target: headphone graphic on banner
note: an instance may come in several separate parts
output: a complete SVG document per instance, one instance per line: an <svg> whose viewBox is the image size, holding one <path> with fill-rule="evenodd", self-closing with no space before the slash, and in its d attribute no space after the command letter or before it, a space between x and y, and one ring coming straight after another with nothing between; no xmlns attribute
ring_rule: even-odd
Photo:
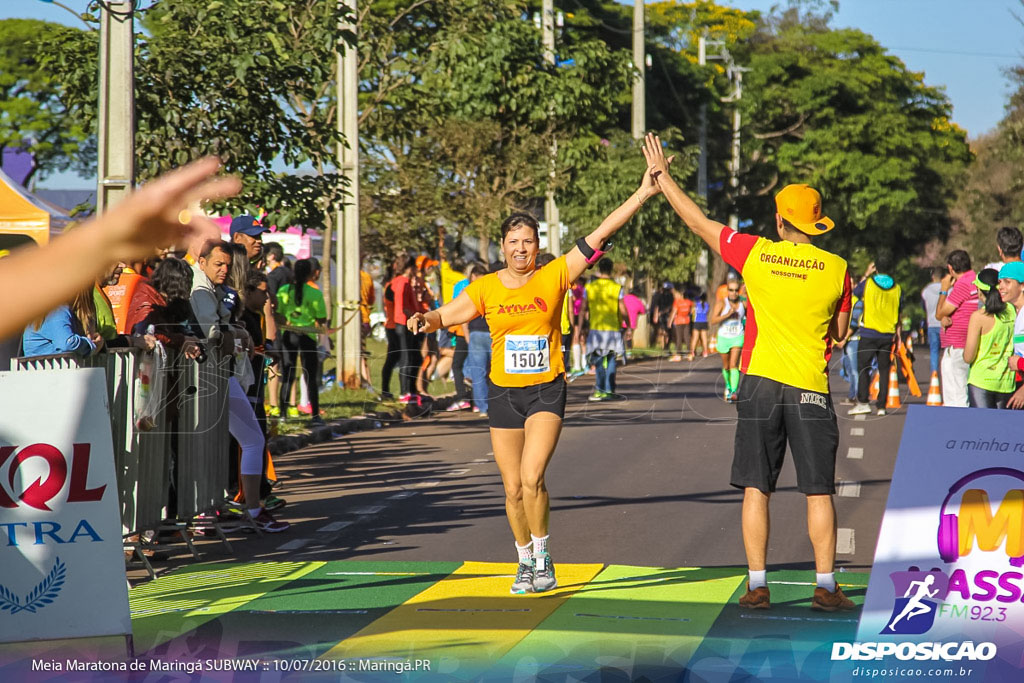
<svg viewBox="0 0 1024 683"><path fill-rule="evenodd" d="M937 542L939 554L943 562L951 563L959 559L959 520L957 514L945 514L946 506L957 491L971 482L986 476L1000 475L1017 479L1024 482L1024 473L1014 469L1003 467L993 467L979 470L963 477L953 484L945 498L940 509L940 522L937 535ZM1024 567L1024 556L1010 558L1010 564L1015 567Z"/></svg>

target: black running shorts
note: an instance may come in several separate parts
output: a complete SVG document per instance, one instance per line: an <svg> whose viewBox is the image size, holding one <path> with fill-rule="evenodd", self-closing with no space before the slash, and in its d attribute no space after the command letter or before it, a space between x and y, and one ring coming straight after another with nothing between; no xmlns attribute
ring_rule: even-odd
<svg viewBox="0 0 1024 683"><path fill-rule="evenodd" d="M835 463L839 440L837 421L830 395L801 389L759 376L745 376L740 385L737 402L738 418L730 485L740 488L752 487L769 494L775 490L788 442L796 470L798 490L807 495L835 493Z"/></svg>
<svg viewBox="0 0 1024 683"><path fill-rule="evenodd" d="M510 429L523 429L527 418L537 413L551 413L560 418L564 417L567 389L567 383L562 375L549 382L525 387L502 387L489 382L488 401L489 426L493 428Z"/></svg>

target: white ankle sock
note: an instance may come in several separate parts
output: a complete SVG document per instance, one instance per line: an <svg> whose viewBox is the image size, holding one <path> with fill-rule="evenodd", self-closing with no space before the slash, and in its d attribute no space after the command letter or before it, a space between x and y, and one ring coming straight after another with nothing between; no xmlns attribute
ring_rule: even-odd
<svg viewBox="0 0 1024 683"><path fill-rule="evenodd" d="M534 552L536 554L540 553L547 552L547 543L550 535L546 535L543 537L536 537L531 534L531 536Z"/></svg>
<svg viewBox="0 0 1024 683"><path fill-rule="evenodd" d="M816 573L816 580L817 586L823 588L829 592L834 592L837 586L833 571L828 573Z"/></svg>
<svg viewBox="0 0 1024 683"><path fill-rule="evenodd" d="M766 574L766 570L761 570L757 571L751 570L748 573L749 590L753 590L760 587L767 587Z"/></svg>
<svg viewBox="0 0 1024 683"><path fill-rule="evenodd" d="M521 546L516 542L515 545L520 563L528 564L532 559L532 542L524 546Z"/></svg>

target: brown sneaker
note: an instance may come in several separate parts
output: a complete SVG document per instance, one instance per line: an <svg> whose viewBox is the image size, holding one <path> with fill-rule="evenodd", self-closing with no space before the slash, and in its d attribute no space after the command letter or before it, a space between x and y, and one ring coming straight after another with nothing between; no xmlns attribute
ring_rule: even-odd
<svg viewBox="0 0 1024 683"><path fill-rule="evenodd" d="M820 586L815 588L811 606L811 609L823 611L832 612L839 610L849 610L854 609L855 604L843 594L841 589L838 584L834 592L829 592Z"/></svg>
<svg viewBox="0 0 1024 683"><path fill-rule="evenodd" d="M739 598L739 606L752 609L770 609L770 592L767 586L764 586L751 590L747 582L747 592Z"/></svg>

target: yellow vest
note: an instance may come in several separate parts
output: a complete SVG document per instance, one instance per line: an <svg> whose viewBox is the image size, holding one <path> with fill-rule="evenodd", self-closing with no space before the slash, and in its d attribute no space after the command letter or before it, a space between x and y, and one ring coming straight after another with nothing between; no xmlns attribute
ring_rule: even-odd
<svg viewBox="0 0 1024 683"><path fill-rule="evenodd" d="M864 296L864 311L861 326L884 334L895 333L896 326L899 319L899 308L901 293L900 285L895 285L889 290L883 289L875 283L873 278L869 278L865 285Z"/></svg>
<svg viewBox="0 0 1024 683"><path fill-rule="evenodd" d="M621 323L618 306L622 288L621 286L609 278L597 278L586 285L586 291L591 331L616 331L621 329Z"/></svg>

